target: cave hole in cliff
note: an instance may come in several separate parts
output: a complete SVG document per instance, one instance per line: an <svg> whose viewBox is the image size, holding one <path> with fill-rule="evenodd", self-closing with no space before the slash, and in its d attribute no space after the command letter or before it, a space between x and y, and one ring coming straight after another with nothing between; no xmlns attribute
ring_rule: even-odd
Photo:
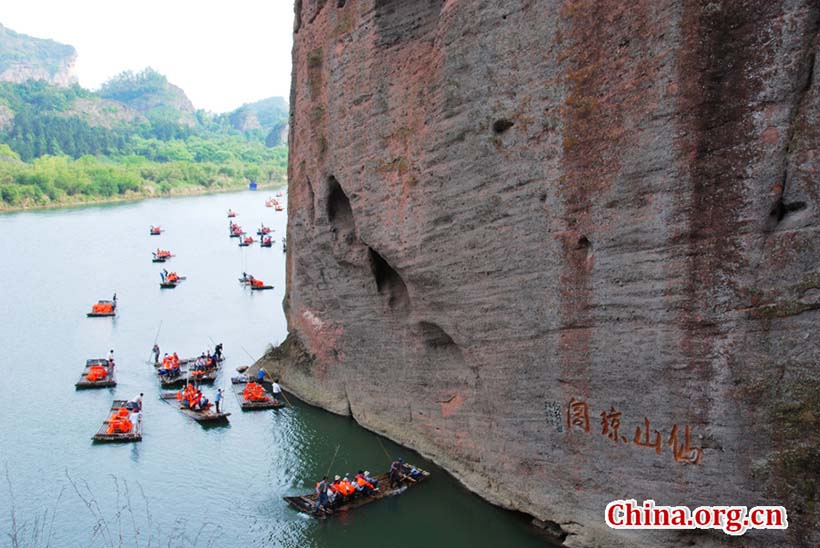
<svg viewBox="0 0 820 548"><path fill-rule="evenodd" d="M424 341L425 347L433 349L444 349L456 346L456 345L451 336L447 333L438 325L434 323L422 321L418 325L420 333Z"/></svg>
<svg viewBox="0 0 820 548"><path fill-rule="evenodd" d="M370 266L379 292L387 296L389 307L396 309L404 309L409 303L409 295L405 282L396 270L390 266L388 262L377 252L372 248L368 247L368 254Z"/></svg>
<svg viewBox="0 0 820 548"><path fill-rule="evenodd" d="M591 247L591 243L588 238L584 235L582 235L578 240L576 245L576 249L587 249Z"/></svg>
<svg viewBox="0 0 820 548"><path fill-rule="evenodd" d="M494 122L492 126L493 133L499 134L504 132L511 128L515 124L511 120L505 119L499 119Z"/></svg>
<svg viewBox="0 0 820 548"><path fill-rule="evenodd" d="M345 6L346 2L346 0L337 0L337 6L338 8L342 8Z"/></svg>
<svg viewBox="0 0 820 548"><path fill-rule="evenodd" d="M355 232L355 223L349 199L334 176L330 176L328 182L327 214L329 223L337 233L342 232Z"/></svg>
<svg viewBox="0 0 820 548"><path fill-rule="evenodd" d="M770 210L770 216L778 222L782 221L787 214L805 209L807 206L806 202L800 201L785 203L781 196Z"/></svg>

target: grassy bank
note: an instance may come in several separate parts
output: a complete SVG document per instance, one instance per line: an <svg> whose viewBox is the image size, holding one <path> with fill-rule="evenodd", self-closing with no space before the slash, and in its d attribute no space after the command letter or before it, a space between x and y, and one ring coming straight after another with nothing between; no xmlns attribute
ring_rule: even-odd
<svg viewBox="0 0 820 548"><path fill-rule="evenodd" d="M211 194L235 192L247 189L247 184L241 184L237 186L213 187L206 188L198 186L182 186L174 188L166 192L128 192L122 195L106 197L75 196L63 201L52 201L12 206L0 201L0 215L8 213L88 206L121 203L133 202L147 199L192 196ZM287 180L277 181L257 187L260 191L279 189L287 187Z"/></svg>

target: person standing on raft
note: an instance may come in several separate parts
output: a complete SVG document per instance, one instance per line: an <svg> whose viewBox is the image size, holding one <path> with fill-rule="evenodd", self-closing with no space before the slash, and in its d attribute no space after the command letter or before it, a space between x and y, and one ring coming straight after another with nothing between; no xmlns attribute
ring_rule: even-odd
<svg viewBox="0 0 820 548"><path fill-rule="evenodd" d="M223 392L222 388L219 388L214 399L215 409L217 414L221 413L220 412L220 406L223 396Z"/></svg>
<svg viewBox="0 0 820 548"><path fill-rule="evenodd" d="M159 348L158 344L155 343L153 347L152 351L154 355L154 363L158 363L159 361L160 348Z"/></svg>
<svg viewBox="0 0 820 548"><path fill-rule="evenodd" d="M279 379L278 378L273 381L272 386L272 393L273 397L277 402L280 401L280 397L282 396L282 389L279 383Z"/></svg>
<svg viewBox="0 0 820 548"><path fill-rule="evenodd" d="M392 462L390 468L389 472L390 488L393 488L394 486L401 487L401 482L404 477L401 471L404 465L403 457L399 457L394 461Z"/></svg>
<svg viewBox="0 0 820 548"><path fill-rule="evenodd" d="M328 479L325 475L320 482L317 482L316 486L315 491L317 495L317 502L313 513L319 514L320 509L327 511L327 507L329 502L327 493L328 487Z"/></svg>

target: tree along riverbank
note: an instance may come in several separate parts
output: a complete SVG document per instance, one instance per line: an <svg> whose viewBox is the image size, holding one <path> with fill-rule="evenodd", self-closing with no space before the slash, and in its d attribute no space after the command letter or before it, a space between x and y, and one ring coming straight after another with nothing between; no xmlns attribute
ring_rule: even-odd
<svg viewBox="0 0 820 548"><path fill-rule="evenodd" d="M76 196L70 201L39 203L24 205L10 206L4 202L0 201L0 215L10 213L28 211L45 210L133 202L149 199L179 197L236 192L247 189L247 183L238 183L237 185L220 187L180 186L167 191L159 192L128 192L122 195L107 197L100 197ZM286 188L287 180L281 180L258 186L258 190L277 190Z"/></svg>
<svg viewBox="0 0 820 548"><path fill-rule="evenodd" d="M116 159L100 158L88 155L75 160L65 156L43 156L30 162L24 162L6 145L0 145L0 212L123 201L163 196L188 195L235 190L246 187L249 181L256 181L260 187L283 186L286 179L286 146L260 150L260 154L244 159L235 155L216 161L192 161L188 159L165 161L154 161L141 156L130 156Z"/></svg>

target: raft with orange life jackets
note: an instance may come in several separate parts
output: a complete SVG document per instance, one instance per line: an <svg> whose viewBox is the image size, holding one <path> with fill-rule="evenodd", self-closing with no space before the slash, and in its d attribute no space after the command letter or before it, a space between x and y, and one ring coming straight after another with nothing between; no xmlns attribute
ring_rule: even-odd
<svg viewBox="0 0 820 548"><path fill-rule="evenodd" d="M174 256L170 251L166 250L157 249L157 251L152 253L153 257L151 262L157 263L161 263L165 262Z"/></svg>
<svg viewBox="0 0 820 548"><path fill-rule="evenodd" d="M266 290L274 288L272 285L267 285L261 280L255 278L251 278L249 284L248 284L251 290Z"/></svg>
<svg viewBox="0 0 820 548"><path fill-rule="evenodd" d="M111 407L110 414L97 432L93 437L94 440L100 442L121 442L139 441L142 439L141 430L141 415L137 414L137 421L133 420L131 413L126 406L128 402L124 400L115 400Z"/></svg>
<svg viewBox="0 0 820 548"><path fill-rule="evenodd" d="M246 247L253 243L254 239L251 237L246 237L241 240L239 244L240 247Z"/></svg>
<svg viewBox="0 0 820 548"><path fill-rule="evenodd" d="M242 410L245 411L270 409L282 407L286 405L285 401L274 399L269 392L263 385L251 381L245 376L231 378L233 389Z"/></svg>
<svg viewBox="0 0 820 548"><path fill-rule="evenodd" d="M198 422L213 422L217 421L227 423L227 418L231 413L215 413L212 403L208 402L203 405L204 399L202 393L192 385L188 384L184 389L174 393L165 393L161 394L161 399L176 406L179 411ZM197 405L201 405L202 409L194 409Z"/></svg>
<svg viewBox="0 0 820 548"><path fill-rule="evenodd" d="M150 235L160 235L163 231L160 226L154 226L152 225L149 230Z"/></svg>
<svg viewBox="0 0 820 548"><path fill-rule="evenodd" d="M237 216L237 212L235 212L230 209L229 209L227 213L227 217L229 218L233 218Z"/></svg>
<svg viewBox="0 0 820 548"><path fill-rule="evenodd" d="M357 475L352 481L347 478L335 477L334 481L328 484L329 488L336 496L335 501L322 508L317 507L318 495L316 491L300 496L287 496L282 498L299 511L310 515L318 519L322 519L348 511L376 501L386 497L401 494L407 489L415 486L429 477L431 473L406 463L401 463L402 474L398 486L390 484L389 472L370 477L368 471Z"/></svg>
<svg viewBox="0 0 820 548"><path fill-rule="evenodd" d="M75 388L79 389L90 388L112 387L116 385L113 374L113 370L109 371L109 363L107 359L102 358L98 359L91 359L87 360L84 370L79 379L75 384Z"/></svg>
<svg viewBox="0 0 820 548"><path fill-rule="evenodd" d="M100 300L96 304L92 305L92 312L87 313L87 317L107 317L116 315L116 301Z"/></svg>

